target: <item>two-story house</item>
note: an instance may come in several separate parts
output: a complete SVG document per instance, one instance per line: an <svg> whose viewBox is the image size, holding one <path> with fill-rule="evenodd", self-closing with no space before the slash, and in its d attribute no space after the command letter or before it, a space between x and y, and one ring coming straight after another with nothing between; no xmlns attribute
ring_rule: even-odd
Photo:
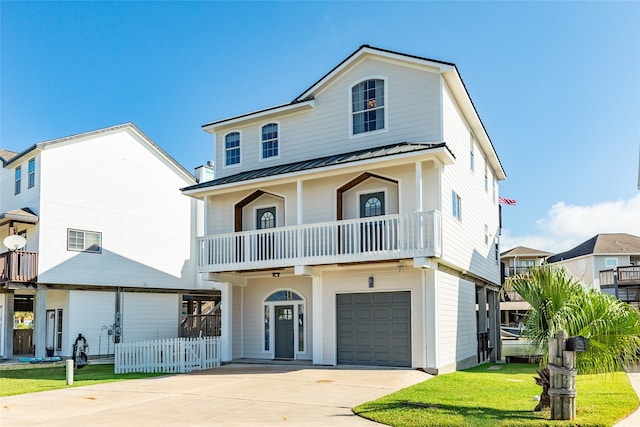
<svg viewBox="0 0 640 427"><path fill-rule="evenodd" d="M196 183L196 179L134 125L130 123L35 144L19 154L2 150L0 196L0 357L8 358L15 354L30 353L35 346L35 355L41 357L50 352L70 357L75 339L81 333L88 340L90 356L114 354L114 343L178 336L182 312L200 298L208 299L215 291L204 289L195 272L195 242L198 202L182 195L179 188ZM34 313L33 341L13 348L14 339L20 331L14 330L14 313Z"/></svg>
<svg viewBox="0 0 640 427"><path fill-rule="evenodd" d="M502 284L509 277L517 275L526 275L530 268L542 265L549 256L553 255L552 253L522 246L518 246L502 253L500 257L502 268ZM501 312L501 323L503 327L519 327L523 318L531 306L516 292L512 290L504 292L500 306Z"/></svg>
<svg viewBox="0 0 640 427"><path fill-rule="evenodd" d="M640 237L624 233L601 233L567 251L553 255L547 259L548 263L564 267L566 271L585 283L612 295L640 309Z"/></svg>
<svg viewBox="0 0 640 427"><path fill-rule="evenodd" d="M350 364L419 367L437 373L467 367L497 356L499 335L499 305L497 294L500 284L498 182L506 177L493 146L454 64L386 50L363 45L290 103L204 124L203 129L215 137L216 180L183 188L183 193L204 201L204 235L198 239L197 270L221 289L223 359L297 359L325 365Z"/></svg>

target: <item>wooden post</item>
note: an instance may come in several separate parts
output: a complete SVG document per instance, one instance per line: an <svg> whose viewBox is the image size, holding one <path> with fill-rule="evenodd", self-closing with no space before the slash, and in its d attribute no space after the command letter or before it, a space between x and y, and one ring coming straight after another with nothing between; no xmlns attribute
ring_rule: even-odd
<svg viewBox="0 0 640 427"><path fill-rule="evenodd" d="M556 338L549 338L549 360L550 386L549 390L551 415L552 420L573 420L576 416L576 407L575 400L577 393L575 388L576 366L576 352L572 351L566 350L566 346L567 336L565 331L560 330Z"/></svg>

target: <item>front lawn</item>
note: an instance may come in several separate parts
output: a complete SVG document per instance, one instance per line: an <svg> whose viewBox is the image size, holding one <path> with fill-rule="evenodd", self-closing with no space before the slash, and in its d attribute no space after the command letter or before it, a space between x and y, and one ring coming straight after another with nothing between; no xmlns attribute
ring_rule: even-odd
<svg viewBox="0 0 640 427"><path fill-rule="evenodd" d="M573 421L551 421L549 410L542 412L533 412L535 405L534 396L539 395L542 389L534 383L533 377L536 373L537 365L517 364L501 364L499 370L487 369L493 365L486 364L467 370L439 376L371 402L365 403L354 408L354 413L377 422L394 426L570 426L610 426L635 410L639 402L626 374L621 372L603 375L578 375L577 380L577 418Z"/></svg>
<svg viewBox="0 0 640 427"><path fill-rule="evenodd" d="M72 386L66 386L66 370L64 365L58 364L54 366L48 365L37 366L31 365L10 365L0 366L0 396L8 396L70 387L74 387L133 379L145 378L169 374L164 373L144 374L145 373L114 374L114 364L90 364L81 369L75 370L74 377L74 382Z"/></svg>

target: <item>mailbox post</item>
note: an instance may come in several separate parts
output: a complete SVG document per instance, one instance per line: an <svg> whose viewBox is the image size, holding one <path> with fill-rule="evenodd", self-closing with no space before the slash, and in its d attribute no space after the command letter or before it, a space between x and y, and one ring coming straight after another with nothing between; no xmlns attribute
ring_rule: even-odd
<svg viewBox="0 0 640 427"><path fill-rule="evenodd" d="M573 420L576 416L576 407L575 400L577 393L575 386L575 378L577 373L576 364L576 352L587 352L588 342L584 336L567 337L566 332L560 329L556 338L549 338L549 363L550 381L549 392L550 400L551 418L555 420Z"/></svg>

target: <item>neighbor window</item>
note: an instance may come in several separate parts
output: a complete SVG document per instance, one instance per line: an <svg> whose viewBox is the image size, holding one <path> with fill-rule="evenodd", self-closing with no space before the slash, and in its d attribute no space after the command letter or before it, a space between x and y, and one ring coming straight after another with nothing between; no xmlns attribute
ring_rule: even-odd
<svg viewBox="0 0 640 427"><path fill-rule="evenodd" d="M454 191L452 191L452 213L453 217L461 221L461 199L459 195Z"/></svg>
<svg viewBox="0 0 640 427"><path fill-rule="evenodd" d="M618 259L616 258L606 258L605 261L605 266L608 268L616 268L618 265Z"/></svg>
<svg viewBox="0 0 640 427"><path fill-rule="evenodd" d="M581 274L585 272L586 270L586 261L584 260L579 260L578 263L578 272Z"/></svg>
<svg viewBox="0 0 640 427"><path fill-rule="evenodd" d="M352 110L352 135L379 130L385 128L385 113L384 109L385 105L384 86L385 82L381 79L371 79L359 83L352 87L351 92Z"/></svg>
<svg viewBox="0 0 640 427"><path fill-rule="evenodd" d="M488 225L485 224L484 227L484 232L485 244L488 244L489 242L489 230Z"/></svg>
<svg viewBox="0 0 640 427"><path fill-rule="evenodd" d="M21 190L21 168L19 165L15 170L15 195L20 194Z"/></svg>
<svg viewBox="0 0 640 427"><path fill-rule="evenodd" d="M231 132L225 136L225 166L228 166L240 164L240 132Z"/></svg>
<svg viewBox="0 0 640 427"><path fill-rule="evenodd" d="M35 159L30 159L28 163L28 188L30 188L34 187L35 183Z"/></svg>
<svg viewBox="0 0 640 427"><path fill-rule="evenodd" d="M279 153L278 143L279 139L278 124L276 123L270 123L265 125L261 129L261 158L265 159L273 157L277 157Z"/></svg>
<svg viewBox="0 0 640 427"><path fill-rule="evenodd" d="M68 229L68 250L77 251L96 253L101 253L102 249L101 240L101 233L95 232L71 229Z"/></svg>

